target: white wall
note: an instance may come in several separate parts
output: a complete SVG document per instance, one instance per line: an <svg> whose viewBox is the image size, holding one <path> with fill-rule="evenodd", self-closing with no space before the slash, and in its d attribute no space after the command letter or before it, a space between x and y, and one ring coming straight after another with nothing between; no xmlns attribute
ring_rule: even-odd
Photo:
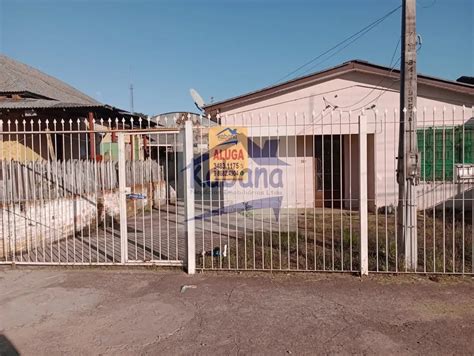
<svg viewBox="0 0 474 356"><path fill-rule="evenodd" d="M252 159L249 159L249 175L246 180L233 182L226 182L223 189L225 205L228 206L235 204L261 199L276 197L282 197L281 207L292 208L314 207L314 159L311 157L284 157L286 158L279 158L287 164L279 166L264 164L257 165Z"/></svg>
<svg viewBox="0 0 474 356"><path fill-rule="evenodd" d="M6 252L34 251L35 246L41 247L45 244L61 240L78 232L92 224L98 219L99 225L104 219L104 215L117 218L119 214L119 191L107 191L98 197L94 195L83 195L79 197L74 197L23 203L9 204L8 209L1 209L0 218L1 225L0 230L0 258L4 258ZM145 194L146 199L136 200L127 200L127 215L132 216L150 203L151 197L155 208L165 203L167 199L172 199L176 196L167 197L166 186L165 182L153 182L153 193L148 187L136 186L130 189L135 193Z"/></svg>

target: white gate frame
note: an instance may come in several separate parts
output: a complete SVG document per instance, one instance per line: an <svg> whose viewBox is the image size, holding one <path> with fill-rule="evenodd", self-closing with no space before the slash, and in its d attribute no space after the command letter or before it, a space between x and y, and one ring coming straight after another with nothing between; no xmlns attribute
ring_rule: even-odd
<svg viewBox="0 0 474 356"><path fill-rule="evenodd" d="M184 131L182 131L184 160L185 177L184 181L185 187L185 198L184 196L185 212L186 250L186 265L188 274L195 274L196 264L195 247L195 222L194 218L195 212L195 205L194 198L195 200L194 178L193 129L192 121L186 120L184 127Z"/></svg>
<svg viewBox="0 0 474 356"><path fill-rule="evenodd" d="M119 185L119 201L120 223L120 230L121 252L121 263L124 264L128 261L128 242L127 219L126 196L127 193L126 188L125 159L125 144L124 133L117 133L118 141L118 163Z"/></svg>
<svg viewBox="0 0 474 356"><path fill-rule="evenodd" d="M368 181L367 176L368 172L367 157L367 118L364 114L359 117L359 207L360 229L360 271L361 275L368 275L368 199L367 188Z"/></svg>

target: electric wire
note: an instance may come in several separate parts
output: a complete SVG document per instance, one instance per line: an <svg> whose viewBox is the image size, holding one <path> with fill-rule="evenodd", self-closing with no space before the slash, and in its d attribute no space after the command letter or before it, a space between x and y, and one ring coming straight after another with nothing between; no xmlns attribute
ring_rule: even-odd
<svg viewBox="0 0 474 356"><path fill-rule="evenodd" d="M400 5L387 13L355 33L338 43L322 53L305 63L286 75L281 78L274 83L275 84L280 82L298 72L302 69L313 63L320 58L321 58L347 42L350 41L343 49L347 47L347 46L367 33L381 23L386 19L399 10L402 6Z"/></svg>

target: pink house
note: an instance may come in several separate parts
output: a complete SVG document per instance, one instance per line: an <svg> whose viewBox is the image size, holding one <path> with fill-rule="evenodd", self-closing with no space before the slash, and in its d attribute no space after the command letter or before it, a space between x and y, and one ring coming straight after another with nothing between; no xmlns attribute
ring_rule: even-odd
<svg viewBox="0 0 474 356"><path fill-rule="evenodd" d="M205 112L223 126L247 126L249 138L263 149L259 151L263 158L275 151L279 159L277 163L249 160L249 168L253 174L253 182L235 182L224 186L226 199L238 201L256 196L281 196L285 207L294 208L331 206L357 207L358 191L358 163L359 115L367 122L368 138L368 192L371 209L396 205L397 196L396 170L398 143L399 111L399 71L386 67L358 60L354 60L313 74L205 106ZM459 180L460 171L471 172L474 166L474 125L473 121L474 85L461 81L452 81L418 74L417 122L418 126L418 144L421 155L421 179L418 188L418 209L428 208L464 192L472 195L473 179ZM461 132L462 137L461 148L458 141Z"/></svg>

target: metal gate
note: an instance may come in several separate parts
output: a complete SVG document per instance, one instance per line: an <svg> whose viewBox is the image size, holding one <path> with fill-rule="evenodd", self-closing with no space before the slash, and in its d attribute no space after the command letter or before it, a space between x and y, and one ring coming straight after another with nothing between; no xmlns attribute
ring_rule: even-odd
<svg viewBox="0 0 474 356"><path fill-rule="evenodd" d="M123 122L109 120L91 123L84 118L76 121L60 121L0 122L0 203L1 207L0 250L0 264L49 264L98 265L131 264L183 265L185 238L183 229L184 223L182 192L182 180L178 169L182 155L179 151L179 131L175 129L151 129L149 121L146 129L141 127L131 128Z"/></svg>

